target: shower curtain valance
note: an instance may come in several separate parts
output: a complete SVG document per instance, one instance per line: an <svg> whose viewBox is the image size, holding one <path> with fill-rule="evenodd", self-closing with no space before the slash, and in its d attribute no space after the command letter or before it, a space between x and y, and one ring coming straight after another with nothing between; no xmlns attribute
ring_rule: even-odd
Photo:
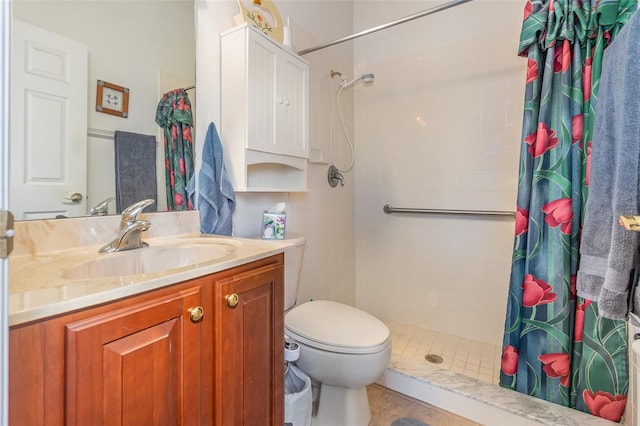
<svg viewBox="0 0 640 426"><path fill-rule="evenodd" d="M582 47L598 38L599 33L607 45L613 40L624 24L636 10L636 0L611 1L603 0L569 0L539 1L530 1L526 4L519 48L519 56L527 56L528 48L536 42L542 50L546 50L561 40L579 43Z"/></svg>

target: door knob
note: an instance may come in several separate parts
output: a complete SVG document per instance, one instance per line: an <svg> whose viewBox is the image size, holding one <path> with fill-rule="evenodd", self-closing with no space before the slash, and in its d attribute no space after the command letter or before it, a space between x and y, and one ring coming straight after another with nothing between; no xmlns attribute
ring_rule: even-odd
<svg viewBox="0 0 640 426"><path fill-rule="evenodd" d="M236 293L229 295L225 296L226 301L228 306L233 308L233 307L237 306L237 305L239 301L239 297Z"/></svg>
<svg viewBox="0 0 640 426"><path fill-rule="evenodd" d="M198 306L190 308L188 310L189 314L190 312L190 317L193 322L197 322L199 321L203 318L204 312L203 308L201 306Z"/></svg>
<svg viewBox="0 0 640 426"><path fill-rule="evenodd" d="M83 198L82 194L76 192L76 193L71 194L69 197L65 197L65 200L69 200L75 203L81 202Z"/></svg>

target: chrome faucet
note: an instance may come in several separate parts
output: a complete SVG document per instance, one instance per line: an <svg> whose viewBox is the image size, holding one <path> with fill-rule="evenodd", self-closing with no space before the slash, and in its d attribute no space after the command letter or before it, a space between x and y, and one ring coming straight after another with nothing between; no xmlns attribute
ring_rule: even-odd
<svg viewBox="0 0 640 426"><path fill-rule="evenodd" d="M110 197L98 203L90 209L89 214L92 216L103 216L108 214L108 206L110 202L115 200L115 198L111 197Z"/></svg>
<svg viewBox="0 0 640 426"><path fill-rule="evenodd" d="M139 220L138 216L144 208L154 203L154 199L147 199L135 203L125 209L122 212L119 230L116 238L99 250L100 253L115 252L145 247L148 244L142 241L142 233L150 228L150 222L146 220Z"/></svg>

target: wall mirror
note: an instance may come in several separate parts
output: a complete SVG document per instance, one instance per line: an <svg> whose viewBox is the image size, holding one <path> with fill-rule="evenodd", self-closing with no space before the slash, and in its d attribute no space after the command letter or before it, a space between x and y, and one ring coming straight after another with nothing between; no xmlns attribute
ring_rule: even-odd
<svg viewBox="0 0 640 426"><path fill-rule="evenodd" d="M156 136L156 176L158 193L156 205L158 211L166 211L163 138L161 129L155 122L156 108L163 94L173 89L194 87L195 83L195 41L193 0L70 0L12 0L11 64L10 207L17 220L88 216L91 208L115 195L114 144L113 137L115 130ZM96 111L96 86L98 79L129 90L127 117ZM195 90L190 88L187 92L195 110ZM115 202L108 202L108 214L116 214Z"/></svg>

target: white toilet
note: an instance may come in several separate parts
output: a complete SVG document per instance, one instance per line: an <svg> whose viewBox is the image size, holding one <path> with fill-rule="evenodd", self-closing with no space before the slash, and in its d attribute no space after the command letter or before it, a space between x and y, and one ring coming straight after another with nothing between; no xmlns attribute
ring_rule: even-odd
<svg viewBox="0 0 640 426"><path fill-rule="evenodd" d="M370 411L367 397L366 386L374 382L383 375L390 361L391 347L390 333L386 325L373 316L359 309L340 303L322 300L312 301L296 305L296 297L304 247L306 240L303 236L290 235L288 239L296 245L285 251L285 310L285 335L295 340L300 345L300 358L296 362L299 368L319 384L317 415L312 418L312 426L367 426L370 420Z"/></svg>

